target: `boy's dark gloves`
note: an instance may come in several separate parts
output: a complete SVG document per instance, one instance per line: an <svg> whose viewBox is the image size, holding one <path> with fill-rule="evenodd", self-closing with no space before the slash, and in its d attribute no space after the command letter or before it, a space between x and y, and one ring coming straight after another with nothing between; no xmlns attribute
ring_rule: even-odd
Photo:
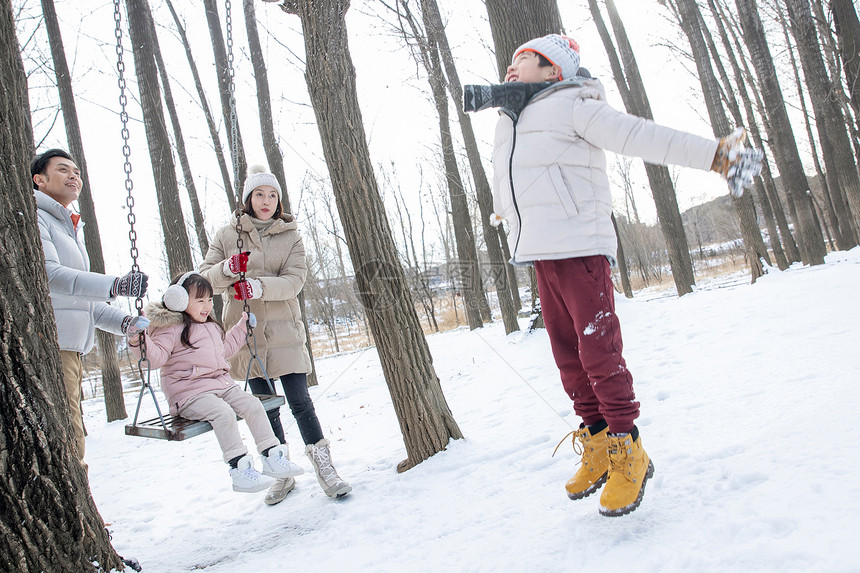
<svg viewBox="0 0 860 573"><path fill-rule="evenodd" d="M533 96L553 84L549 82L531 83L513 82L496 85L464 85L464 111L469 112L479 111L490 108L499 107L518 115Z"/></svg>
<svg viewBox="0 0 860 573"><path fill-rule="evenodd" d="M132 271L122 277L116 278L110 292L110 298L119 296L136 298L141 297L146 293L148 281L148 276L144 273L137 271Z"/></svg>

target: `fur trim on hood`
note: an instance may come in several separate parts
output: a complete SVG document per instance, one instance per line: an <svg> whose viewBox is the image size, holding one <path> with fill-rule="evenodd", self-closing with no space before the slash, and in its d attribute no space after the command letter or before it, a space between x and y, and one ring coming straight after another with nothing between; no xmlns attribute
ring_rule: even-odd
<svg viewBox="0 0 860 573"><path fill-rule="evenodd" d="M148 302L144 310L145 315L150 321L151 328L160 328L177 324L183 324L182 312L178 312L167 309L161 301L153 301Z"/></svg>

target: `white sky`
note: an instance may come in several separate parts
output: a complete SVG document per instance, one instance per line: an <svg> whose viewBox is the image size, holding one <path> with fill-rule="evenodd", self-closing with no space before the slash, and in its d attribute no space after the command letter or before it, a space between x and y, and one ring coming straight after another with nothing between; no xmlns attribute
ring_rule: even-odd
<svg viewBox="0 0 860 573"><path fill-rule="evenodd" d="M395 166L401 187L417 213L417 201L428 194L427 168L438 164L438 121L424 77L416 77L416 67L399 40L371 13L384 10L371 0L354 1L347 16L351 53L357 72L359 96L373 160L378 165ZM71 69L96 208L102 233L108 274L122 274L131 263L126 246L124 173L121 145L112 2L56 4ZM302 194L302 182L308 172L328 180L303 74L304 47L298 18L283 13L276 5L256 2L256 11L267 60L277 132L285 160L291 202L301 221L313 208ZM672 50L660 44L668 38L682 46L687 43L662 15L666 11L653 2L618 0L650 96L656 122L711 137L696 79L684 67ZM197 188L210 234L228 220L229 214L219 172L183 50L163 0L151 0L170 74ZM463 83L493 83L497 77L484 5L480 0L440 1ZM144 130L140 121L136 80L128 35L124 28L125 64L130 102L132 162L139 237L146 246L162 243ZM241 1L233 0L238 112L249 164L264 163L251 62L248 58ZM622 109L600 40L585 1L559 3L566 29L582 46L582 64L604 81L612 104ZM174 1L187 27L194 54L217 123L222 124L209 38L201 2ZM48 134L58 104L52 80L38 74L31 77L31 102L36 114L36 141L46 138L41 147L67 147L61 117ZM679 170L678 195L681 210L727 192L725 185L716 175ZM644 220L654 221L654 209L641 161L633 162L638 205ZM472 115L487 167L496 115L489 111ZM142 252L143 267L153 278L153 288L159 289L167 280L161 249L151 248ZM39 52L49 57L45 32L40 29L25 49L25 67L32 72ZM40 5L34 0L17 0L29 15L40 14ZM31 33L34 20L22 20L18 30L22 43ZM425 185L419 189L418 165L425 166ZM190 211L186 210L187 233L194 240ZM222 145L227 146L226 130L221 130ZM461 173L468 177L468 166L461 162ZM795 132L801 141L806 135L801 128Z"/></svg>

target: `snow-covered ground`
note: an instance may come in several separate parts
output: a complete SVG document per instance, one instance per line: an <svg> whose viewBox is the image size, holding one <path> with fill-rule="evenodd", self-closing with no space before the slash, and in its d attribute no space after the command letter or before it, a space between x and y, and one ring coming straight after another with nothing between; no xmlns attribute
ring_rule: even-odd
<svg viewBox="0 0 860 573"><path fill-rule="evenodd" d="M560 385L545 332L505 336L500 321L474 333L464 329L428 337L445 395L465 438L402 475L394 470L406 454L375 348L317 360L321 386L310 389L339 471L355 488L352 494L339 502L325 497L314 478L288 410L284 409L293 457L308 470L282 504L268 508L262 494L234 494L212 432L179 444L124 436L125 421L106 424L101 399L86 400L87 454L92 492L120 554L138 559L146 572L351 571L391 572L752 571L844 572L860 570L856 546L860 525L860 453L857 436L860 370L860 249L828 255L826 265L771 272L752 286L732 276L724 289L714 282L685 297L618 299L628 363L643 410L637 425L657 469L639 509L626 517L608 519L597 514L598 496L570 502L562 487L577 465L569 440L552 456L557 441L579 424ZM133 414L137 394L128 396L128 411Z"/></svg>

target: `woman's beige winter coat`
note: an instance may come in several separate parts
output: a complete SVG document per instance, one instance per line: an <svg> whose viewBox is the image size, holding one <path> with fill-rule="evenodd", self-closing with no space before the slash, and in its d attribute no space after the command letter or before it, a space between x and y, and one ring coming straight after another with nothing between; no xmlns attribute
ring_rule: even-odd
<svg viewBox="0 0 860 573"><path fill-rule="evenodd" d="M307 373L311 371L310 358L306 345L307 339L297 297L305 282L307 270L304 246L292 214L284 214L261 233L257 231L247 214L241 216L243 251L250 251L246 277L260 280L263 286L262 298L248 300L250 311L257 316L257 326L254 330L257 353L271 379L291 373ZM228 224L219 230L211 242L208 252L199 270L212 284L216 293L224 294L223 326L228 330L240 320L244 304L234 298L235 291L230 286L239 279L225 274L222 266L226 259L237 253L237 235L235 224ZM231 360L230 375L237 380L244 380L250 356L246 345ZM264 377L260 366L254 360L249 377Z"/></svg>
<svg viewBox="0 0 860 573"><path fill-rule="evenodd" d="M534 96L516 119L502 112L497 125L493 156L495 213L510 222L509 244L514 263L604 255L615 261L617 247L615 231L611 219L612 203L604 150L624 155L639 157L650 163L665 165L671 164L709 170L716 151L718 142L658 125L653 122L615 110L607 104L602 84L598 80L578 78L555 84Z"/></svg>

